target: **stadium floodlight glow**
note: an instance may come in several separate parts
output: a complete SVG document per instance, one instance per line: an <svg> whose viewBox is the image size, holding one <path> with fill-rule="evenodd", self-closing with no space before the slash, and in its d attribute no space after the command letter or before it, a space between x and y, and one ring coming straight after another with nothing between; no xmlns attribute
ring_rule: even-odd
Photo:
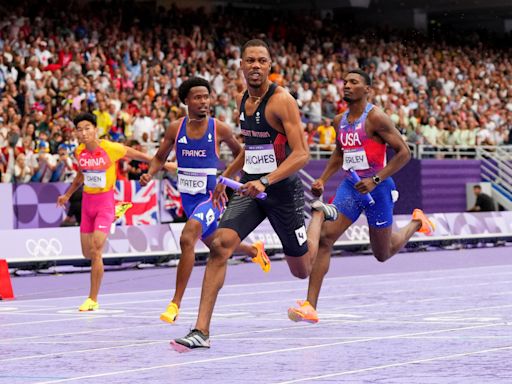
<svg viewBox="0 0 512 384"><path fill-rule="evenodd" d="M367 8L369 7L371 0L350 0L350 3L352 7Z"/></svg>

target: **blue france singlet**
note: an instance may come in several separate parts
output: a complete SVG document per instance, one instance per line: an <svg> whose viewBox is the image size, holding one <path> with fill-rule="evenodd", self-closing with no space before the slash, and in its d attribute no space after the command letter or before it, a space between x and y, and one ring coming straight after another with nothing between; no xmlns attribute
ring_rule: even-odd
<svg viewBox="0 0 512 384"><path fill-rule="evenodd" d="M176 140L176 154L178 169L178 189L183 198L200 194L203 195L208 195L215 189L216 183L217 164L219 159L216 142L216 126L215 119L209 117L208 126L204 135L199 139L192 139L187 134L187 117L185 117L180 126Z"/></svg>

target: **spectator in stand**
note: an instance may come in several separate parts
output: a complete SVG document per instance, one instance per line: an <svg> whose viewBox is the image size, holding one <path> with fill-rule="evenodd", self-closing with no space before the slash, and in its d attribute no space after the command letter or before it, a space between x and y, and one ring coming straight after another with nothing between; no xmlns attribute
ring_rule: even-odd
<svg viewBox="0 0 512 384"><path fill-rule="evenodd" d="M329 151L329 152L333 151L336 145L336 131L332 124L332 120L329 118L322 118L322 124L318 126L317 130L319 138L319 148L324 151Z"/></svg>
<svg viewBox="0 0 512 384"><path fill-rule="evenodd" d="M128 169L128 180L139 180L141 175L148 172L149 164L138 160L130 160L127 167ZM129 145L131 147L138 151L140 151L144 153L147 152L147 147L143 146L136 140L132 140Z"/></svg>
<svg viewBox="0 0 512 384"><path fill-rule="evenodd" d="M229 104L228 94L223 93L219 96L218 101L219 104L215 107L215 117L218 118L221 114L224 115L224 120L233 130L235 125L234 122L235 110L234 112L235 106Z"/></svg>
<svg viewBox="0 0 512 384"><path fill-rule="evenodd" d="M307 144L310 146L316 145L318 142L318 132L316 128L315 129L315 124L311 122L308 122L305 126L305 131L304 131Z"/></svg>
<svg viewBox="0 0 512 384"><path fill-rule="evenodd" d="M133 122L133 138L138 141L139 144L149 143L154 138L155 134L155 123L151 117L147 115L147 107L143 106L139 111L136 118Z"/></svg>
<svg viewBox="0 0 512 384"><path fill-rule="evenodd" d="M96 115L97 121L98 133L100 138L105 136L109 131L113 124L113 122L110 113L109 113L106 101L98 101L98 108L93 111L94 115Z"/></svg>
<svg viewBox="0 0 512 384"><path fill-rule="evenodd" d="M504 143L504 144L508 145L512 145L512 111L508 111L507 114L507 118L505 124L505 131L506 139Z"/></svg>
<svg viewBox="0 0 512 384"><path fill-rule="evenodd" d="M421 133L424 139L425 144L429 146L427 149L432 150L436 148L438 141L439 134L439 130L437 127L436 117L430 117L428 120L428 124L423 126L421 130Z"/></svg>
<svg viewBox="0 0 512 384"><path fill-rule="evenodd" d="M496 209L495 203L493 199L488 195L482 192L482 189L480 185L474 185L473 190L476 197L476 201L474 206L467 212L482 212L495 211Z"/></svg>
<svg viewBox="0 0 512 384"><path fill-rule="evenodd" d="M35 182L42 182L44 183L49 182L55 169L56 163L56 159L49 153L50 151L48 142L43 140L39 140L36 147L35 152L37 155L37 161L34 170L33 175L30 181Z"/></svg>
<svg viewBox="0 0 512 384"><path fill-rule="evenodd" d="M35 141L41 132L46 132L54 154L59 144L58 135L79 112L96 111L101 135L120 135L119 114L124 122L124 138L138 140L149 148L156 145L168 123L184 115L184 109L177 98L177 87L193 74L209 79L215 91L213 106L216 116L221 114L217 107L225 107L224 93L227 97L229 110L223 110L227 122L238 132L238 113L230 103L246 84L240 72L240 43L258 33L266 34L275 60L272 72L273 80L282 84L296 99L302 114L318 124L322 116L329 118L347 109L343 97L343 77L348 70L361 66L368 71L375 84L369 100L387 111L405 135L411 137L417 126L429 126L428 119L434 118L436 127L442 120L447 127L454 121L460 131L460 143L474 149L476 133L480 128L478 143L512 143L509 132L512 119L512 86L509 78L512 68L510 46L500 47L497 39L485 40L485 35L449 33L444 40L432 40L418 32L411 35L409 31L366 29L363 37L358 28L330 20L313 19L301 12L278 17L273 11L255 10L246 15L228 7L207 13L180 9L144 11L151 23L133 22L119 16L128 10L132 14L142 11L137 4L103 4L101 20L95 17L96 9L86 4L79 15L71 9L61 12L54 11L62 5L49 1L21 8L18 3L6 3L3 10L14 17L0 24L0 146L2 153L9 149L5 137L11 126L17 126L20 137L31 136ZM432 132L422 132L426 143L435 148ZM315 25L315 28L275 27L275 25ZM261 21L258 32L252 27L254 18ZM74 25L68 21L79 17L82 23ZM448 136L448 143L459 141Z"/></svg>
<svg viewBox="0 0 512 384"><path fill-rule="evenodd" d="M29 182L32 176L33 171L31 167L27 163L25 154L21 153L16 157L16 163L14 169L14 181L17 183L25 183Z"/></svg>
<svg viewBox="0 0 512 384"><path fill-rule="evenodd" d="M407 141L410 143L418 145L424 144L424 138L422 134L422 129L420 125L416 126L415 130L410 132L407 136Z"/></svg>
<svg viewBox="0 0 512 384"><path fill-rule="evenodd" d="M16 145L19 139L18 134L12 130L7 133L6 138L7 147L2 148L2 152L0 155L0 162L2 165L2 181L7 183L15 181L14 178L15 172L15 168L17 152Z"/></svg>
<svg viewBox="0 0 512 384"><path fill-rule="evenodd" d="M65 144L61 144L58 149L57 159L53 173L51 177L50 182L62 182L71 183L74 179L77 173L72 159L70 157L68 148Z"/></svg>

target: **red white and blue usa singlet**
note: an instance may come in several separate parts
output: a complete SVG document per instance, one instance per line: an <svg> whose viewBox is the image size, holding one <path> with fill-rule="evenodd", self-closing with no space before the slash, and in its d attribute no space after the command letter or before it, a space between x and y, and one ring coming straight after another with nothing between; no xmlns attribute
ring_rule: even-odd
<svg viewBox="0 0 512 384"><path fill-rule="evenodd" d="M385 167L386 163L386 144L377 142L368 137L365 129L366 121L369 112L373 109L374 105L367 102L364 112L357 120L352 123L348 122L348 117L349 111L346 111L343 115L337 130L337 144L343 152L343 170L347 171L352 168L356 171L361 178L372 176Z"/></svg>

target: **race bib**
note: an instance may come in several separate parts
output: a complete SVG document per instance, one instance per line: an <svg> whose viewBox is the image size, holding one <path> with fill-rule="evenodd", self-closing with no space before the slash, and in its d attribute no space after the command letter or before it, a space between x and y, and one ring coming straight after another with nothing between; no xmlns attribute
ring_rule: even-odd
<svg viewBox="0 0 512 384"><path fill-rule="evenodd" d="M252 174L267 174L277 169L277 161L273 145L271 144L264 145L255 145L251 146L247 145L245 148L245 163L243 169L245 173Z"/></svg>
<svg viewBox="0 0 512 384"><path fill-rule="evenodd" d="M184 171L179 170L178 173L178 188L179 192L183 193L187 193L192 195L199 194L205 194L207 190L207 173L200 173Z"/></svg>
<svg viewBox="0 0 512 384"><path fill-rule="evenodd" d="M352 169L357 170L365 170L370 168L365 150L361 148L350 150L343 150L343 169L346 170Z"/></svg>
<svg viewBox="0 0 512 384"><path fill-rule="evenodd" d="M85 186L92 188L105 188L106 186L106 171L85 171L83 172L84 176L84 182Z"/></svg>

